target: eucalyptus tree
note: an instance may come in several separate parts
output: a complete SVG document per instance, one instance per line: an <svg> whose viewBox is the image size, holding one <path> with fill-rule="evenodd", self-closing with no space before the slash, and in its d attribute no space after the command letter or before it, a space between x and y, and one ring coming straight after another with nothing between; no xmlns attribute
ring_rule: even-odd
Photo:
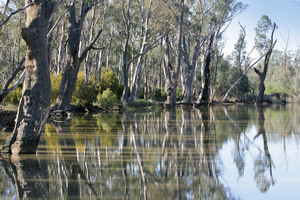
<svg viewBox="0 0 300 200"><path fill-rule="evenodd" d="M264 84L265 81L269 65L270 58L273 50L277 41L276 39L274 42L274 34L275 30L277 27L276 23L272 23L271 19L267 16L263 15L259 21L255 29L256 34L255 39L255 45L260 54L264 56L263 71L264 72L260 72L258 69L254 68L254 69L260 80L259 86L258 90L259 88L257 99L256 101L260 103L264 101L265 83ZM271 31L270 38L269 40L267 35L269 31Z"/></svg>
<svg viewBox="0 0 300 200"><path fill-rule="evenodd" d="M61 83L57 98L55 104L54 109L63 110L69 110L73 92L75 88L78 74L80 67L80 65L84 60L88 53L91 49L95 49L94 44L101 34L102 30L100 30L92 41L80 52L79 50L80 46L80 42L84 20L88 12L89 12L93 5L91 5L85 0L81 1L81 7L79 15L77 21L76 16L76 6L77 2L73 0L68 0L69 11L67 17L68 38L67 41L67 56L65 69L64 69Z"/></svg>
<svg viewBox="0 0 300 200"><path fill-rule="evenodd" d="M248 79L246 75L250 68L243 70L243 66L246 66L248 63L249 58L248 57L246 49L246 39L245 41L246 36L246 32L245 27L243 27L240 23L240 28L241 28L240 32L239 37L235 45L234 44L234 49L232 53L232 57L234 65L233 67L235 72L235 76L239 74L239 78L234 82L230 88L226 93L222 101L223 103L227 98L228 96L237 84L243 79L247 81ZM240 89L245 89L245 87L247 91L249 85L243 85L243 83L239 83ZM232 75L233 75L233 73L229 73ZM234 76L230 76L233 77L235 77Z"/></svg>
<svg viewBox="0 0 300 200"><path fill-rule="evenodd" d="M211 67L213 59L214 54L213 49L213 44L217 42L221 37L224 32L228 26L228 25L236 15L244 10L247 6L235 0L224 0L220 1L209 1L210 4L207 4L209 11L206 15L207 19L207 24L206 29L207 39L204 44L204 51L202 52L201 77L202 86L200 94L198 98L197 103L208 103L211 99L210 100L211 93L210 95L211 79ZM202 4L202 6L206 4Z"/></svg>
<svg viewBox="0 0 300 200"><path fill-rule="evenodd" d="M22 30L15 28L23 26L24 22L23 13L27 7L31 6L31 4L24 6L24 2L11 1L7 1L3 8L0 21L0 44L1 48L0 57L0 80L3 84L0 93L0 102L18 86L24 76L24 66L25 56L21 57L24 52L25 44L22 40L20 36ZM10 86L17 77L18 79L19 74L19 80L15 81L14 85L10 87Z"/></svg>
<svg viewBox="0 0 300 200"><path fill-rule="evenodd" d="M136 67L134 71L132 71L133 75L133 77L131 85L131 94L128 100L129 103L132 104L134 103L138 93L141 83L143 66L146 65L146 54L148 55L151 49L151 51L158 46L159 42L160 42L164 35L164 31L160 30L159 28L155 27L156 21L155 23L151 16L152 16L153 11L153 5L152 0L148 3L144 0L143 0L139 3L140 11L141 15L140 16L142 22L140 30L140 40L142 41L139 46L139 54L133 57L133 59L137 58L137 60ZM155 72L154 66L153 65L151 71ZM152 89L155 87L153 83ZM157 12L157 9L155 9L155 12ZM152 82L154 81L153 79Z"/></svg>
<svg viewBox="0 0 300 200"><path fill-rule="evenodd" d="M173 17L177 20L177 24L174 25L173 23L169 22L171 26L177 27L177 33L171 35L172 31L168 28L165 39L165 48L164 63L163 68L166 81L166 88L167 98L164 104L167 107L171 107L176 105L176 92L178 84L178 80L180 69L182 58L182 44L183 30L184 8L185 2L184 0L180 0L180 2L174 2L174 4L169 6L173 13ZM171 58L171 54L173 55Z"/></svg>
<svg viewBox="0 0 300 200"><path fill-rule="evenodd" d="M39 0L29 1L25 0L25 6L34 3L26 9L26 19L25 26L22 30L22 37L26 43L26 55L25 66L26 72L23 87L23 93L20 102L17 115L16 122L12 137L9 144L9 152L14 154L25 153L35 153L37 148L42 131L50 109L51 84L48 63L48 53L47 42L48 25L49 19L54 11L54 2L43 0Z"/></svg>
<svg viewBox="0 0 300 200"><path fill-rule="evenodd" d="M131 6L132 0L128 0L127 7L125 10L125 0L122 0L122 6L123 20L125 24L125 32L126 32L125 36L125 40L123 44L123 60L122 65L123 79L124 87L121 101L123 105L126 105L127 104L128 92L128 65L129 67L127 57L130 39L131 30L132 26L132 21L136 13L132 13L131 10Z"/></svg>
<svg viewBox="0 0 300 200"><path fill-rule="evenodd" d="M152 1L138 0L129 0L126 2L123 0L121 3L123 19L124 28L120 30L124 33L123 36L122 64L123 80L124 87L123 90L121 102L124 107L128 103L133 104L136 98L138 91L140 83L141 77L141 72L145 56L150 50L154 48L160 39L160 35L156 35L155 33L150 34L150 22L152 6ZM131 95L128 99L129 84L129 80L131 80ZM136 67L134 71L133 66L136 59L137 61ZM129 78L129 71L131 65L131 78Z"/></svg>
<svg viewBox="0 0 300 200"><path fill-rule="evenodd" d="M83 32L83 37L81 40L81 46L86 45L87 45L92 42L94 37L95 37L96 31L98 29L103 30L109 28L109 27L104 25L105 21L107 9L109 2L107 1L100 1L98 4L93 6L92 11L88 13L84 24L87 28L90 31ZM84 67L85 75L86 87L88 87L90 83L90 77L92 73L96 73L94 74L97 75L96 80L100 81L101 72L102 68L103 56L105 48L103 44L104 34L102 33L99 37L97 41L97 46L100 46L99 51L88 51L87 55L84 61Z"/></svg>
<svg viewBox="0 0 300 200"><path fill-rule="evenodd" d="M140 56L138 57L137 66L135 70L131 86L131 94L128 100L129 103L132 104L134 103L137 95L140 83L142 73L142 69L144 58L144 52L146 51L147 45L149 42L149 26L151 14L152 4L152 0L150 0L150 2L148 6L148 10L146 7L145 9L145 0L142 0L140 3L140 11L142 20L144 23L144 27L141 28L144 36L143 35L143 40L140 49Z"/></svg>

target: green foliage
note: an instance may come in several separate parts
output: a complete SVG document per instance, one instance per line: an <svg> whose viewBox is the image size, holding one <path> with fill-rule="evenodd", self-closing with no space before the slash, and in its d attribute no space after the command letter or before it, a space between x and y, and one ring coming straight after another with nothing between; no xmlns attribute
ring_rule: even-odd
<svg viewBox="0 0 300 200"><path fill-rule="evenodd" d="M282 67L276 67L269 75L269 77L267 77L266 86L266 94L277 93L277 92L282 93L296 94L297 89L299 85L298 86L294 84L297 82L297 76L295 76L295 72L292 68L288 67L287 69Z"/></svg>
<svg viewBox="0 0 300 200"><path fill-rule="evenodd" d="M231 67L229 79L230 81L230 85L233 85L237 79L238 80L242 75L243 77L238 83L232 91L232 95L237 97L241 97L250 92L250 85L247 76L243 76L243 74L242 70L237 67L233 67L232 69Z"/></svg>
<svg viewBox="0 0 300 200"><path fill-rule="evenodd" d="M155 96L154 96L156 100L163 101L167 99L167 95L163 88L164 87L157 87L155 90Z"/></svg>
<svg viewBox="0 0 300 200"><path fill-rule="evenodd" d="M243 77L233 89L230 94L230 96L238 97L240 98L249 93L251 88L250 83L248 77L243 75L243 70L238 67L232 67L228 61L224 60L220 63L219 69L218 67L218 72L216 84L216 96L219 97L223 97L233 84L241 77Z"/></svg>
<svg viewBox="0 0 300 200"><path fill-rule="evenodd" d="M118 140L118 130L121 130L122 128L120 118L117 114L113 114L103 113L98 116L97 117L97 124L98 130L97 134L100 134L101 146L111 146L117 142Z"/></svg>
<svg viewBox="0 0 300 200"><path fill-rule="evenodd" d="M122 95L123 87L123 85L120 85L119 82L118 78L116 74L113 70L109 69L111 70L105 71L107 70L102 70L101 74L101 78L100 82L96 84L96 87L97 93L102 94L105 90L109 89L115 94L119 100Z"/></svg>
<svg viewBox="0 0 300 200"><path fill-rule="evenodd" d="M144 97L144 90L140 90L138 94L138 98L141 99L145 98Z"/></svg>
<svg viewBox="0 0 300 200"><path fill-rule="evenodd" d="M263 15L260 20L259 20L257 25L255 29L256 36L255 37L255 45L258 51L262 53L266 52L269 48L271 44L270 45L270 41L267 37L267 33L272 29L272 22L270 18L268 16L264 15Z"/></svg>
<svg viewBox="0 0 300 200"><path fill-rule="evenodd" d="M60 74L58 75L51 75L51 103L54 103L58 95L59 90L62 78L62 75Z"/></svg>
<svg viewBox="0 0 300 200"><path fill-rule="evenodd" d="M180 87L178 87L176 93L176 101L182 101L183 99L183 89Z"/></svg>
<svg viewBox="0 0 300 200"><path fill-rule="evenodd" d="M78 73L77 81L75 91L73 92L72 99L72 104L73 102L76 106L80 106L83 107L92 104L95 99L97 92L95 87L94 86L94 80L91 76L90 78L89 85L87 88L86 85L85 76L84 71L82 71Z"/></svg>
<svg viewBox="0 0 300 200"><path fill-rule="evenodd" d="M230 65L228 61L223 60L220 64L218 68L218 71L216 83L216 95L217 97L221 97L224 96L230 87L229 78L229 73Z"/></svg>
<svg viewBox="0 0 300 200"><path fill-rule="evenodd" d="M3 99L3 102L6 104L18 105L20 100L22 96L22 87L23 87L21 83L17 88ZM2 90L2 87L1 88Z"/></svg>
<svg viewBox="0 0 300 200"><path fill-rule="evenodd" d="M116 94L114 94L109 88L107 89L101 94L99 93L97 96L97 101L98 105L106 109L108 109L114 106L118 101Z"/></svg>

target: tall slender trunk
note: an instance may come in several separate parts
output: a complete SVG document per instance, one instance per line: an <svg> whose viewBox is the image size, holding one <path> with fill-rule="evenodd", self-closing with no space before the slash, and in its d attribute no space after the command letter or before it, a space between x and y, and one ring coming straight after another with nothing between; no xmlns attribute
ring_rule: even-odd
<svg viewBox="0 0 300 200"><path fill-rule="evenodd" d="M110 38L108 52L106 58L106 66L107 70L109 66L109 61L110 57L109 59L110 56L112 43L113 33L113 26L111 26L111 29Z"/></svg>
<svg viewBox="0 0 300 200"><path fill-rule="evenodd" d="M138 59L137 65L133 78L131 88L131 95L128 100L130 104L134 104L138 91L140 83L142 69L144 57L144 53L146 49L146 46L148 42L148 37L149 33L148 28L150 18L152 1L150 1L150 6L147 17L145 23L145 34L144 32L143 42L140 51L140 55Z"/></svg>
<svg viewBox="0 0 300 200"><path fill-rule="evenodd" d="M97 71L97 82L100 82L101 78L102 64L103 55L103 51L101 50L99 53L99 57Z"/></svg>
<svg viewBox="0 0 300 200"><path fill-rule="evenodd" d="M47 36L48 28L48 17L52 4L44 0L35 0L33 5L27 8L26 13L26 17L25 28L22 28L22 37L26 43L26 55L25 66L26 72L23 87L23 91L18 110L15 127L13 133L9 146L9 151L14 154L25 153L35 153L37 148L42 131L50 109L51 85L48 61ZM29 5L29 1L25 1L25 5Z"/></svg>
<svg viewBox="0 0 300 200"><path fill-rule="evenodd" d="M128 0L128 7L126 12L124 6L124 0L123 0L122 5L123 14L123 18L125 23L126 29L126 35L125 42L123 48L123 61L122 66L123 76L123 80L124 86L121 101L124 107L125 105L126 107L128 96L128 68L127 57L129 44L131 29L131 21L133 16L132 16L130 12L130 8L131 0Z"/></svg>
<svg viewBox="0 0 300 200"><path fill-rule="evenodd" d="M56 57L58 57L56 73L57 75L61 72L62 66L63 57L62 53L64 48L63 47L63 43L65 39L64 34L61 34L61 37L59 43L58 52L58 56ZM65 25L63 23L62 25L62 33L63 33L65 29Z"/></svg>
<svg viewBox="0 0 300 200"><path fill-rule="evenodd" d="M86 82L85 83L87 89L89 85L91 66L90 65L91 62L90 61L90 50L87 54L84 64L85 74L85 80ZM94 33L95 17L95 7L93 7L92 12L92 20L91 24L89 28L90 31L88 36L89 40L88 38L88 43L90 43L92 41Z"/></svg>
<svg viewBox="0 0 300 200"><path fill-rule="evenodd" d="M176 105L176 92L178 84L178 77L181 64L182 48L182 32L183 26L184 6L184 0L180 0L180 15L178 29L177 35L178 39L177 44L176 66L174 67L171 65L170 60L170 52L169 50L170 46L170 42L167 34L166 39L166 46L167 46L165 54L165 58L164 71L166 78L167 99L164 104L168 107L172 107Z"/></svg>
<svg viewBox="0 0 300 200"><path fill-rule="evenodd" d="M185 89L183 95L183 102L186 103L192 103L193 101L193 85L197 63L201 47L200 44L200 36L198 36L198 37L195 44L193 56L192 61L190 64L187 48L187 45L184 37L183 41L184 53L184 60L186 64L187 68L186 69L185 85Z"/></svg>
<svg viewBox="0 0 300 200"><path fill-rule="evenodd" d="M203 62L201 70L202 80L202 87L197 103L208 103L209 101L210 93L209 95L210 89L209 90L210 84L211 74L210 67L212 59L212 47L214 40L214 35L213 33L210 37L209 43L208 46L207 53L204 59L204 64Z"/></svg>

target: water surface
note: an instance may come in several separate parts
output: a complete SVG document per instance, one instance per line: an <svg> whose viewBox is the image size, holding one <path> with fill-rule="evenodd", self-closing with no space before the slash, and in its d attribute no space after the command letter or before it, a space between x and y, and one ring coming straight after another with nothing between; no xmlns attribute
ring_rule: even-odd
<svg viewBox="0 0 300 200"><path fill-rule="evenodd" d="M36 198L59 199L173 199L300 199L300 161L299 157L300 121L300 107L294 105L278 106L267 107L245 106L226 106L204 107L199 109L187 108L181 108L159 111L150 111L119 114L113 113L79 116L64 122L48 122L36 155L26 155L14 156L4 155L0 156L0 199ZM1 132L0 142L2 146L6 142L9 132Z"/></svg>

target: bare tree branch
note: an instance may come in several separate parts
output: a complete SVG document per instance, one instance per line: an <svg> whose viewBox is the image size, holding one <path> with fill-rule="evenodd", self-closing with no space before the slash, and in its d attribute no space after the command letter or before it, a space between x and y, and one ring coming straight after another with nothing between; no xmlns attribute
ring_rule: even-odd
<svg viewBox="0 0 300 200"><path fill-rule="evenodd" d="M154 48L158 45L158 43L164 36L164 35L160 37L148 47L146 48L144 52L140 53L135 56L129 61L128 60L127 66L129 66L134 60L143 55L144 55L150 50ZM128 67L127 68L128 70Z"/></svg>
<svg viewBox="0 0 300 200"><path fill-rule="evenodd" d="M53 7L49 15L49 19L48 20L49 22L53 20L54 15L60 4L62 0L58 0Z"/></svg>
<svg viewBox="0 0 300 200"><path fill-rule="evenodd" d="M4 21L0 23L0 30L1 30L3 25L8 22L11 17L16 14L24 10L30 6L33 5L32 3L26 6L11 13Z"/></svg>
<svg viewBox="0 0 300 200"><path fill-rule="evenodd" d="M47 35L47 38L49 38L54 29L55 29L61 20L65 15L67 12L66 10L57 20L50 30Z"/></svg>
<svg viewBox="0 0 300 200"><path fill-rule="evenodd" d="M23 78L25 73L24 74L25 70L24 71L22 75L21 75L19 79L14 85L14 86L9 89L8 88L11 83L19 72L24 69L23 64L25 61L25 54L22 59L18 64L15 69L10 76L3 87L0 93L0 102L10 93L15 89L16 89L19 84Z"/></svg>
<svg viewBox="0 0 300 200"><path fill-rule="evenodd" d="M101 29L96 36L93 41L92 40L90 44L88 44L88 45L83 51L79 58L79 63L80 63L84 60L87 55L88 51L92 49L95 49L95 47L93 47L93 46L97 40L100 36L103 30L104 29Z"/></svg>
<svg viewBox="0 0 300 200"><path fill-rule="evenodd" d="M25 71L23 65L25 61L25 55L24 55L21 60L18 64L15 69L10 76L3 87L0 93L0 102L9 94L16 89L23 79L25 75ZM66 10L61 17L59 17L53 26L50 30L47 35L47 38L49 38L51 34L66 13ZM23 72L16 83L10 88L8 90L8 88L14 79L20 71L21 71L24 70ZM23 8L23 10L27 8L29 6L34 4L31 4ZM56 4L58 5L61 1L61 0ZM0 28L1 30L1 26Z"/></svg>
<svg viewBox="0 0 300 200"><path fill-rule="evenodd" d="M243 74L231 87L226 93L223 99L222 98L222 103L225 102L225 101L227 98L229 94L232 90L237 84L247 73L251 68L254 68L255 71L256 69L254 66L267 54L262 55L256 62L255 62L250 66L249 66L245 72Z"/></svg>

